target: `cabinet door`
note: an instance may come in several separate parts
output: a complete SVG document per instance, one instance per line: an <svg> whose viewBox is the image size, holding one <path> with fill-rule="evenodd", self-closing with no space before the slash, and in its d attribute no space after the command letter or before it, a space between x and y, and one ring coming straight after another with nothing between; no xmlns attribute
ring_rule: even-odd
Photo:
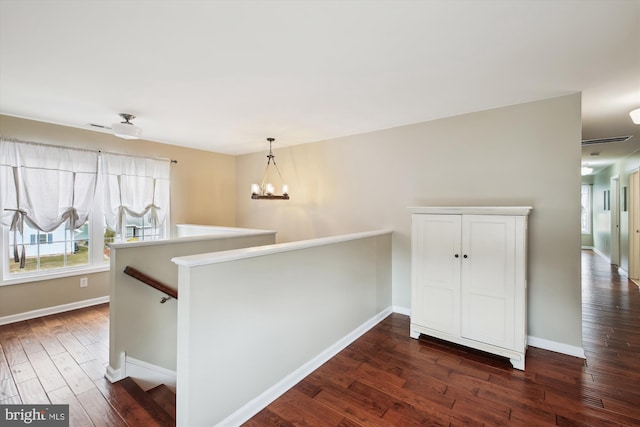
<svg viewBox="0 0 640 427"><path fill-rule="evenodd" d="M413 323L450 334L459 335L460 331L460 267L461 215L414 215L412 221L412 300L411 319Z"/></svg>
<svg viewBox="0 0 640 427"><path fill-rule="evenodd" d="M466 338L506 348L514 348L515 269L515 243L516 223L514 217L493 215L463 215L462 234L462 245L463 251L461 285L461 335Z"/></svg>

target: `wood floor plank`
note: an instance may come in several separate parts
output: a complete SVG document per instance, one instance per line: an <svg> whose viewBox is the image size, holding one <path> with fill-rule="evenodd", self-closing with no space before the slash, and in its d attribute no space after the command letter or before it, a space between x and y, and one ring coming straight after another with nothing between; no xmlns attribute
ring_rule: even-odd
<svg viewBox="0 0 640 427"><path fill-rule="evenodd" d="M346 418L358 424L366 426L386 426L386 424L381 418L387 408L382 407L376 402L370 402L363 398L356 396L354 393L347 390L333 387L323 387L321 391L313 399L341 414Z"/></svg>
<svg viewBox="0 0 640 427"><path fill-rule="evenodd" d="M5 379L12 378L11 369L10 369L3 352L0 351L0 381Z"/></svg>
<svg viewBox="0 0 640 427"><path fill-rule="evenodd" d="M250 427L253 426L265 425L283 427L294 427L295 425L291 422L282 419L278 414L274 412L270 409L265 408L257 414L251 419L245 425Z"/></svg>
<svg viewBox="0 0 640 427"><path fill-rule="evenodd" d="M88 377L95 382L95 381L100 379L104 377L107 368L107 364L101 362L97 360L91 360L93 361L86 362L79 365Z"/></svg>
<svg viewBox="0 0 640 427"><path fill-rule="evenodd" d="M51 391L47 393L52 404L69 404L69 427L93 427L93 423L81 404L69 387L65 386L55 390Z"/></svg>
<svg viewBox="0 0 640 427"><path fill-rule="evenodd" d="M18 393L16 395L9 398L5 399L4 400L0 399L0 404L5 405L19 405L23 403Z"/></svg>
<svg viewBox="0 0 640 427"><path fill-rule="evenodd" d="M8 399L12 398L18 395L18 390L14 381L12 377L0 380L0 401L4 401Z"/></svg>
<svg viewBox="0 0 640 427"><path fill-rule="evenodd" d="M13 333L13 332L0 335L0 345L3 349L6 361L9 366L14 366L12 365L23 363L28 361L27 356L18 337Z"/></svg>
<svg viewBox="0 0 640 427"><path fill-rule="evenodd" d="M39 352L44 351L44 347L43 347L35 333L31 332L27 334L18 335L21 344L27 356L30 354Z"/></svg>
<svg viewBox="0 0 640 427"><path fill-rule="evenodd" d="M47 392L58 389L67 385L67 384L47 352L45 351L36 353L30 355L29 358L34 369L45 391Z"/></svg>
<svg viewBox="0 0 640 427"><path fill-rule="evenodd" d="M109 351L108 342L105 344L101 342L97 342L89 344L84 347L93 354L96 360L100 362L105 364L109 362Z"/></svg>
<svg viewBox="0 0 640 427"><path fill-rule="evenodd" d="M11 323L10 325L15 335L19 336L28 334L32 333L30 326L28 321L19 321L17 322Z"/></svg>
<svg viewBox="0 0 640 427"><path fill-rule="evenodd" d="M176 396L174 392L165 385L161 384L147 391L147 392L152 398L155 401L171 416L175 424L176 414Z"/></svg>
<svg viewBox="0 0 640 427"><path fill-rule="evenodd" d="M82 363L96 359L95 355L81 343L80 343L72 333L68 331L67 331L56 334L58 339L67 350L67 353L73 357L77 363Z"/></svg>
<svg viewBox="0 0 640 427"><path fill-rule="evenodd" d="M117 383L113 385L108 393L103 395L106 399L128 425L132 426L161 427L168 424L159 423L132 395L128 393L126 389L121 385ZM174 426L175 421L172 420L167 423ZM106 389L100 388L101 391Z"/></svg>
<svg viewBox="0 0 640 427"><path fill-rule="evenodd" d="M15 382L18 383L35 378L37 378L37 375L29 361L14 365L10 368Z"/></svg>
<svg viewBox="0 0 640 427"><path fill-rule="evenodd" d="M42 386L37 378L33 378L16 384L16 386L20 395L21 399L24 404L49 404L50 402L46 393Z"/></svg>
<svg viewBox="0 0 640 427"><path fill-rule="evenodd" d="M132 379L128 377L115 384L121 386L127 391L119 396L124 400L131 398L131 409L128 411L132 414L135 414L134 425L157 425L163 427L167 427L175 425L175 418L171 418L169 414L161 408L153 398L148 394ZM118 408L120 413L123 413L119 406ZM143 423L137 420L145 420Z"/></svg>
<svg viewBox="0 0 640 427"><path fill-rule="evenodd" d="M93 388L77 395L76 397L91 420L96 427L126 427L127 425L124 420L109 403L100 392L97 388Z"/></svg>
<svg viewBox="0 0 640 427"><path fill-rule="evenodd" d="M61 353L50 357L72 391L77 395L89 390L95 388L95 384L93 382L80 367L69 353Z"/></svg>
<svg viewBox="0 0 640 427"><path fill-rule="evenodd" d="M42 321L42 324L34 327L32 326L34 333L38 340L45 350L49 355L54 355L68 351L66 349L53 333L48 328L46 323Z"/></svg>
<svg viewBox="0 0 640 427"><path fill-rule="evenodd" d="M307 392L308 390L301 391L303 388L300 383L290 390L278 400L287 404L295 407L302 412L310 414L311 417L323 419L331 425L337 426L343 421L344 417L340 414L323 405L316 402L311 398L316 395L310 396Z"/></svg>

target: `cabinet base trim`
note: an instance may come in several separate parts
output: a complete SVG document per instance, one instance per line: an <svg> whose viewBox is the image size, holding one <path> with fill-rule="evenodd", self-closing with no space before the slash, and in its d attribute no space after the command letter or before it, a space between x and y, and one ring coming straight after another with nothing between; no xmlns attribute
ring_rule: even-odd
<svg viewBox="0 0 640 427"><path fill-rule="evenodd" d="M509 358L512 365L515 369L524 370L525 356L525 349L521 352L514 350L507 349L476 341L457 336L454 336L411 323L410 328L410 337L415 339L419 338L420 333L457 344L494 354Z"/></svg>

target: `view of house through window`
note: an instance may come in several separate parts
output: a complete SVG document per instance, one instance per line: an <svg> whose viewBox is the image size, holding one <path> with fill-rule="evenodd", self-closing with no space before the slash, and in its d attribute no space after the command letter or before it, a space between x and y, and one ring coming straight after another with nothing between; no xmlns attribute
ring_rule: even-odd
<svg viewBox="0 0 640 427"><path fill-rule="evenodd" d="M29 273L60 268L89 265L89 242L90 238L88 222L84 224L75 230L69 230L67 221L51 232L47 233L31 228L25 223L23 233L17 232L10 232L8 241L9 267L9 273Z"/></svg>
<svg viewBox="0 0 640 427"><path fill-rule="evenodd" d="M134 241L151 240L164 239L166 235L166 222L158 227L154 227L151 218L151 213L147 213L142 217L138 218L130 215L126 215L125 230L124 236L120 236L116 232L109 229L105 223L104 230L104 256L105 260L110 260L110 252L108 244L119 241L133 242Z"/></svg>
<svg viewBox="0 0 640 427"><path fill-rule="evenodd" d="M161 228L152 226L151 213L147 213L142 218L138 218L128 215L126 217L126 226L125 239L126 241L147 240L152 240L164 238Z"/></svg>
<svg viewBox="0 0 640 427"><path fill-rule="evenodd" d="M66 222L50 233L44 233L25 224L23 233L17 232L9 232L7 252L9 256L9 274L30 273L72 267L86 266L90 264L90 233L89 220L71 233ZM110 258L110 252L108 244L118 241L134 241L164 239L165 233L165 224L159 227L154 227L151 220L151 214L149 213L140 218L127 215L125 236L121 239L115 232L103 225L103 260L106 264Z"/></svg>

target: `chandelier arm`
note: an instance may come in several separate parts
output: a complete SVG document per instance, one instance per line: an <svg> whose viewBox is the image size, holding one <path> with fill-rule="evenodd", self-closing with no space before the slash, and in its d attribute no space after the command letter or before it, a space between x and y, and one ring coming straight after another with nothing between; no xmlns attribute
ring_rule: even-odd
<svg viewBox="0 0 640 427"><path fill-rule="evenodd" d="M274 159L274 163L273 163L283 185L285 183L284 179L283 179L278 167L275 162L275 161Z"/></svg>
<svg viewBox="0 0 640 427"><path fill-rule="evenodd" d="M269 175L269 165L268 163L265 169L261 183L261 187L260 189L262 193L264 193L266 189L266 185Z"/></svg>

